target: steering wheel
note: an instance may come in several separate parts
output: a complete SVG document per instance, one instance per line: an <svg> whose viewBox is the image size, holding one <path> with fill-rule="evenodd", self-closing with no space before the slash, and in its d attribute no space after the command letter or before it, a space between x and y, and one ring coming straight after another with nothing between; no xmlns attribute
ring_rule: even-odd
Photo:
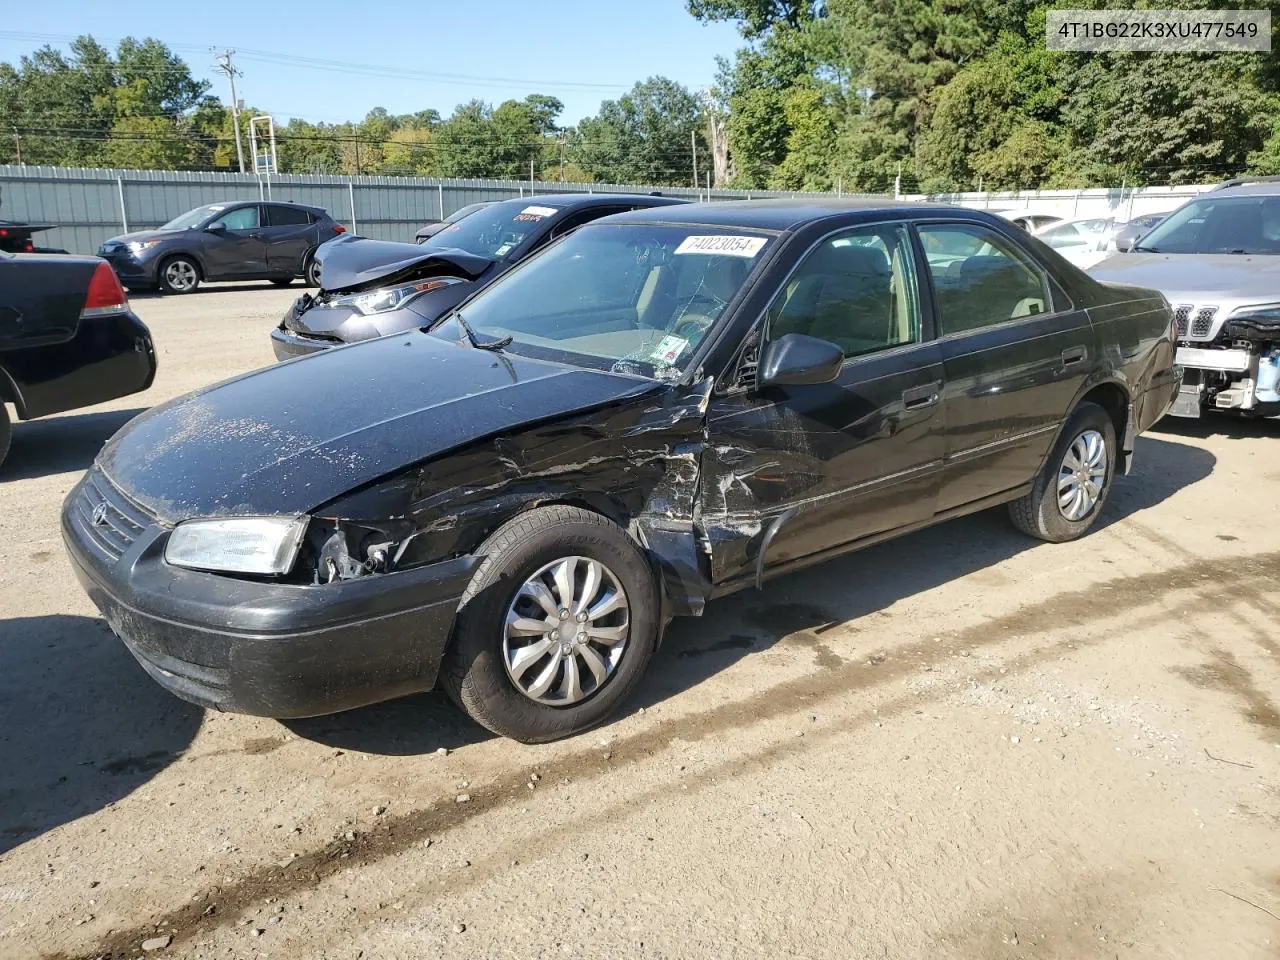
<svg viewBox="0 0 1280 960"><path fill-rule="evenodd" d="M675 326L672 333L690 341L695 341L713 324L713 318L702 314L690 314L685 315Z"/></svg>

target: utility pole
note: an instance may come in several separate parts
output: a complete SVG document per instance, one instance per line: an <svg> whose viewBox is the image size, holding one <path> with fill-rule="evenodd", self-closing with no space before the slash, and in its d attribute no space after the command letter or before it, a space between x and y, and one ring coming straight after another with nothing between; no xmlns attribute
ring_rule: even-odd
<svg viewBox="0 0 1280 960"><path fill-rule="evenodd" d="M560 159L560 182L565 183L565 143L566 137L564 131L561 131L559 135Z"/></svg>
<svg viewBox="0 0 1280 960"><path fill-rule="evenodd" d="M697 163L696 130L692 130L691 135L693 174L693 184L695 188L699 186L698 170Z"/></svg>
<svg viewBox="0 0 1280 960"><path fill-rule="evenodd" d="M21 151L21 137L15 126L14 129L14 139L15 143L17 164L21 166L23 163Z"/></svg>
<svg viewBox="0 0 1280 960"><path fill-rule="evenodd" d="M217 68L226 74L230 84L231 106L238 164L240 174L245 173L244 157L241 141L239 118L239 106L235 86L235 78L239 71L232 64L232 57L236 51L228 49L217 55Z"/></svg>

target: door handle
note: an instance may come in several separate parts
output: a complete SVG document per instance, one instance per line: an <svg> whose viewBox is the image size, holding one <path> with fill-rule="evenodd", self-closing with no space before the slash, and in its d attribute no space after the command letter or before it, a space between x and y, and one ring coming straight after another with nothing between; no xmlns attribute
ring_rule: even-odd
<svg viewBox="0 0 1280 960"><path fill-rule="evenodd" d="M1086 347L1081 346L1065 349L1061 355L1061 359L1064 366L1069 366L1083 362L1086 358L1088 352Z"/></svg>
<svg viewBox="0 0 1280 960"><path fill-rule="evenodd" d="M918 410L930 407L939 403L941 382L936 381L919 387L905 390L902 395L904 406L907 410Z"/></svg>

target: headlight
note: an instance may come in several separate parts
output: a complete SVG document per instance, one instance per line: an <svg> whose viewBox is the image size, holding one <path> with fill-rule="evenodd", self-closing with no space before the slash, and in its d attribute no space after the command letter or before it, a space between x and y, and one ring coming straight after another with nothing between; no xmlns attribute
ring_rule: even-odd
<svg viewBox="0 0 1280 960"><path fill-rule="evenodd" d="M1230 318L1249 318L1267 321L1280 321L1280 303L1269 303L1239 307L1230 313Z"/></svg>
<svg viewBox="0 0 1280 960"><path fill-rule="evenodd" d="M158 245L162 241L156 240L151 240L147 241L132 241L127 244L128 248L135 256L140 255L146 250Z"/></svg>
<svg viewBox="0 0 1280 960"><path fill-rule="evenodd" d="M240 517L212 520L194 520L179 524L171 534L165 549L165 559L169 564L203 570L258 574L284 574L292 567L307 525L307 518L261 517Z"/></svg>
<svg viewBox="0 0 1280 960"><path fill-rule="evenodd" d="M335 298L329 302L336 306L351 306L364 315L368 315L386 312L398 309L412 299L424 293L463 282L457 278L435 278L392 287L381 288L362 293Z"/></svg>

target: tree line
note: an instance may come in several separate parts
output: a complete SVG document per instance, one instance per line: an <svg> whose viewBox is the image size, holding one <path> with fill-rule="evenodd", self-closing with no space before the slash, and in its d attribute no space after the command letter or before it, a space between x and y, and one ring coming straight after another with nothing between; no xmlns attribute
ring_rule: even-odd
<svg viewBox="0 0 1280 960"><path fill-rule="evenodd" d="M378 106L358 122L314 123L295 117L277 129L277 157L281 173L528 179L667 184L690 183L694 149L708 149L701 133L701 107L697 98L681 85L661 76L640 82L618 99L602 102L599 113L572 126L560 126L561 100L539 93L493 105L477 99L458 105L447 118L432 108L397 116ZM125 38L113 52L88 35L71 42L67 53L46 45L14 64L0 63L0 162L149 169L238 170L233 119L230 109L161 40ZM248 155L247 118L261 112L249 105L241 112L241 144Z"/></svg>
<svg viewBox="0 0 1280 960"><path fill-rule="evenodd" d="M432 108L397 116L378 106L357 122L315 123L296 117L276 130L280 170L287 173L505 178L679 185L710 176L717 186L826 191L953 190L1140 185L1205 181L1245 172L1280 173L1280 35L1266 54L1080 54L1045 50L1045 3L1021 0L686 0L692 17L738 23L744 45L730 58L721 58L714 88L697 94L665 77L651 77L574 125L561 125L562 101L539 93L493 105L477 98L459 105L447 116ZM231 111L158 39L124 39L114 51L83 35L64 52L47 45L0 69L0 162L212 171L237 168ZM1181 0L1179 8L1231 7L1229 0ZM1070 0L1073 8L1101 6L1101 0ZM1240 7L1259 7L1257 0L1233 0ZM1272 29L1280 33L1280 10L1274 10Z"/></svg>
<svg viewBox="0 0 1280 960"><path fill-rule="evenodd" d="M1046 11L1054 6L1101 9L1116 4L1085 0L1048 4L1031 0L730 0L687 0L690 13L703 20L737 21L746 44L731 60L721 60L716 100L727 127L731 158L730 180L737 185L786 189L886 190L899 178L924 192L1160 184L1210 180L1243 172L1280 173L1280 11L1273 6L1273 52L1264 54L1065 53L1045 49ZM1265 8L1254 0L1181 0L1178 9Z"/></svg>

